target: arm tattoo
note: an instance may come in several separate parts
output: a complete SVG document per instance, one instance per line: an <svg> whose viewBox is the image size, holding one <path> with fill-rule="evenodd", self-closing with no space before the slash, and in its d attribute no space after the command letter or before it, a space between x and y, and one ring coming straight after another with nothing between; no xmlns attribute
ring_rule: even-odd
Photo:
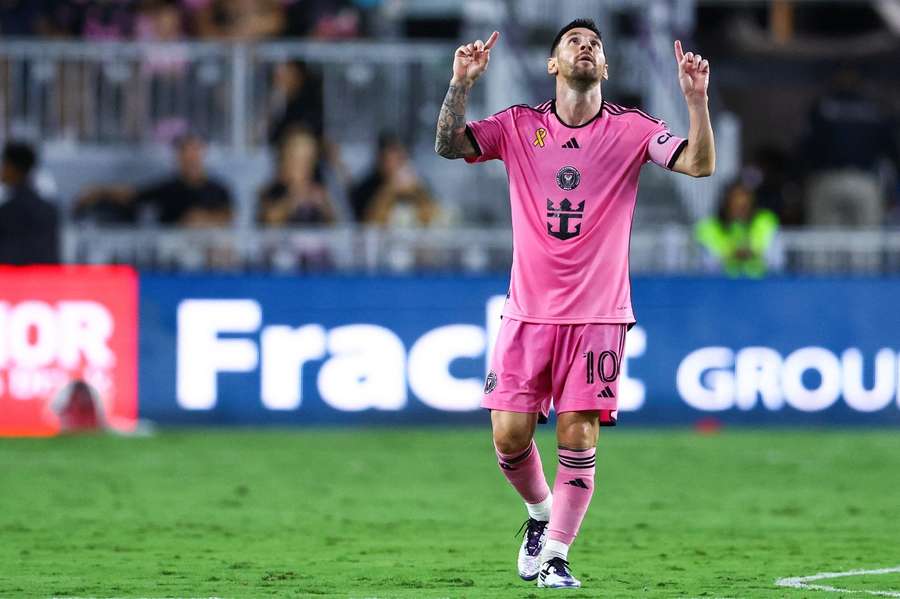
<svg viewBox="0 0 900 599"><path fill-rule="evenodd" d="M459 158L473 153L474 149L465 134L466 123L465 112L469 89L468 87L451 84L443 102L437 124L435 144L435 151L440 155L446 158Z"/></svg>

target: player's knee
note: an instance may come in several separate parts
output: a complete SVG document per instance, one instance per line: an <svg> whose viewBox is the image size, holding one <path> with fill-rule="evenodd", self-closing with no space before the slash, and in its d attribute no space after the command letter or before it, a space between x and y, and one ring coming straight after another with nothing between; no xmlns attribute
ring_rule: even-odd
<svg viewBox="0 0 900 599"><path fill-rule="evenodd" d="M596 446L598 429L593 422L587 421L577 421L558 426L558 438L559 444L565 447L573 449L586 449Z"/></svg>
<svg viewBox="0 0 900 599"><path fill-rule="evenodd" d="M493 439L494 445L497 451L502 454L511 454L521 452L528 448L531 442L531 435L529 429L521 430L514 427L502 426L495 426L493 430Z"/></svg>

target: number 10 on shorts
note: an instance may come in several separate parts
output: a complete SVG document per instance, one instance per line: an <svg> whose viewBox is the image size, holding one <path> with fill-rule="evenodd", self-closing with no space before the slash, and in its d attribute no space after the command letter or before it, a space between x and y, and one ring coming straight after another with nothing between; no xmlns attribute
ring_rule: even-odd
<svg viewBox="0 0 900 599"><path fill-rule="evenodd" d="M595 375L604 383L610 383L617 379L619 372L619 358L614 351L609 350L605 350L596 355L594 351L588 351L583 354L586 361L586 384L594 384L595 380Z"/></svg>

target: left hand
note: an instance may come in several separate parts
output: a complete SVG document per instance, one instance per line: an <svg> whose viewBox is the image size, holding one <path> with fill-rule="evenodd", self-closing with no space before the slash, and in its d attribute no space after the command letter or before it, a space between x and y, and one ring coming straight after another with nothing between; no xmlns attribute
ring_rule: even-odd
<svg viewBox="0 0 900 599"><path fill-rule="evenodd" d="M679 39L674 42L675 55L678 65L679 82L683 93L688 103L706 101L710 70L709 62L700 55L692 52L684 53Z"/></svg>

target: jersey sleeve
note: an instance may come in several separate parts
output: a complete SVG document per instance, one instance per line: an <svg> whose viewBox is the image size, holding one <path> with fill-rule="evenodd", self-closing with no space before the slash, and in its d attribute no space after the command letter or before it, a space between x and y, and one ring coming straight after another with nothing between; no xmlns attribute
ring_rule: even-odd
<svg viewBox="0 0 900 599"><path fill-rule="evenodd" d="M504 132L508 124L510 109L480 120L467 122L466 134L476 151L477 155L473 157L465 157L466 162L473 163L497 159L503 159L505 143Z"/></svg>
<svg viewBox="0 0 900 599"><path fill-rule="evenodd" d="M675 136L670 132L666 124L660 121L652 131L647 142L646 151L646 162L651 161L664 168L671 170L687 143L687 139Z"/></svg>

